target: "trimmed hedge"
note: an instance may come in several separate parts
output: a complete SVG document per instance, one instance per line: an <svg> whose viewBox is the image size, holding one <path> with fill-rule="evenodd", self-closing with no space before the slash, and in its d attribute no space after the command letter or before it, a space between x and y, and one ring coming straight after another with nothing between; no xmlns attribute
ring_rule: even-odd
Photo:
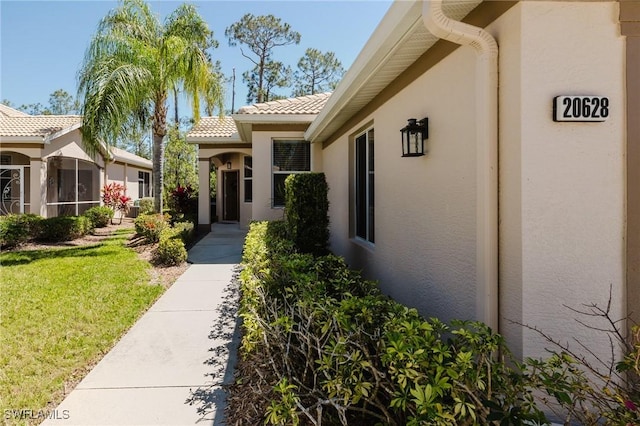
<svg viewBox="0 0 640 426"><path fill-rule="evenodd" d="M91 222L93 228L102 228L107 226L109 222L114 216L114 210L106 206L97 206L91 208L87 210L84 214Z"/></svg>
<svg viewBox="0 0 640 426"><path fill-rule="evenodd" d="M286 238L286 225L280 222L258 222L252 224L245 243L241 276L242 354L247 357L260 358L252 364L259 371L256 377L274 377L270 402L261 420L270 424L297 424L305 418L311 418L315 424L457 425L462 424L533 424L546 422L544 415L537 407L523 369L510 355L502 337L481 323L460 321L447 325L435 319L425 320L414 309L410 309L381 294L376 284L349 269L341 258L331 255L316 257L296 251L294 243ZM256 400L264 399L264 395L253 395Z"/></svg>
<svg viewBox="0 0 640 426"><path fill-rule="evenodd" d="M8 214L10 215L0 216L0 247L7 248L13 248L37 238L40 231L41 225L42 217L34 214Z"/></svg>
<svg viewBox="0 0 640 426"><path fill-rule="evenodd" d="M60 216L58 217L46 218L41 221L41 229L37 239L50 242L56 242L69 241L83 236L92 231L92 225L90 219L84 216Z"/></svg>
<svg viewBox="0 0 640 426"><path fill-rule="evenodd" d="M289 175L285 181L285 193L286 197L285 208L285 216L289 235L301 252L319 255L327 254L327 249L329 237L328 196L328 187L324 173L301 173Z"/></svg>

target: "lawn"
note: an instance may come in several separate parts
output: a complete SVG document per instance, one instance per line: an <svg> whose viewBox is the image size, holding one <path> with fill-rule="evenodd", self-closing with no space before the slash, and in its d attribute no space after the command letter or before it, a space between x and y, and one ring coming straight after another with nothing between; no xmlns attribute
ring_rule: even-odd
<svg viewBox="0 0 640 426"><path fill-rule="evenodd" d="M164 290L163 286L149 284L149 264L139 259L134 251L124 245L132 230L124 230L100 244L80 247L9 252L0 254L0 393L0 412L7 421L4 410L40 410L53 409L64 397L65 387L75 383L88 372L89 368L107 352Z"/></svg>

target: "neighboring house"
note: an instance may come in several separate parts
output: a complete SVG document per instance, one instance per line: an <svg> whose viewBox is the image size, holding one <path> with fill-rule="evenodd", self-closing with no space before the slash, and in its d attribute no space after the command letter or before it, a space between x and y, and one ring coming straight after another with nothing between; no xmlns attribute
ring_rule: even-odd
<svg viewBox="0 0 640 426"><path fill-rule="evenodd" d="M231 117L203 117L187 136L187 141L199 145L199 223L207 228L213 215L222 221L241 222L245 227L251 219L278 219L283 217L284 197L284 179L291 173L322 170L322 144L311 144L305 137L305 132L330 97L329 92L296 98L280 100L244 107ZM216 211L212 212L209 197L209 171L212 162L218 170Z"/></svg>
<svg viewBox="0 0 640 426"><path fill-rule="evenodd" d="M83 149L81 131L82 117L75 115L60 116L52 115L33 116L0 104L0 214L17 213L33 213L48 217L64 215L79 215L91 207L100 205L102 187L107 183L117 182L125 185L127 195L134 200L150 195L152 162L116 148L111 148L108 156L105 150L93 157Z"/></svg>
<svg viewBox="0 0 640 426"><path fill-rule="evenodd" d="M565 307L594 303L605 307L610 297L611 317L640 320L640 3L636 1L476 1L398 1L393 4L343 79L321 109L298 115L285 106L304 102L304 98L246 107L231 117L204 119L187 137L200 146L200 225L209 224L207 190L209 165L211 161L223 171L235 172L232 185L218 185L218 199L239 186L240 214L225 218L241 222L282 217L277 187L282 178L281 156L306 160L283 162L297 171L324 171L329 185L331 249L369 277L378 280L383 291L428 316L482 320L503 334L518 357L544 355L545 340L518 324L530 324L565 342L577 337L605 357L611 352L604 333L583 327L575 321L576 314ZM402 157L400 131L410 118L429 118L425 155ZM308 155L294 147L309 146Z"/></svg>

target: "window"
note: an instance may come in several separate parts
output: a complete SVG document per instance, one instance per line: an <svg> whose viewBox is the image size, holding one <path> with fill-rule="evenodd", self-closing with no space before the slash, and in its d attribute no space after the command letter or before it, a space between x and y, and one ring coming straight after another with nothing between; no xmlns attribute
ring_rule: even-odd
<svg viewBox="0 0 640 426"><path fill-rule="evenodd" d="M374 159L374 130L371 129L356 137L355 142L355 235L371 243L375 243L375 216L374 212L375 200Z"/></svg>
<svg viewBox="0 0 640 426"><path fill-rule="evenodd" d="M99 183L100 175L98 167L93 163L78 159L61 157L52 157L48 159L47 176L47 216L78 215L82 214L89 208L100 205L100 192Z"/></svg>
<svg viewBox="0 0 640 426"><path fill-rule="evenodd" d="M287 140L273 140L273 161L272 165L273 175L273 184L272 188L273 194L273 207L282 207L285 203L285 192L284 183L287 176L294 173L307 172L311 170L310 145L309 141Z"/></svg>
<svg viewBox="0 0 640 426"><path fill-rule="evenodd" d="M244 202L252 202L252 156L245 156L244 159Z"/></svg>
<svg viewBox="0 0 640 426"><path fill-rule="evenodd" d="M150 173L148 172L138 171L138 198L150 197Z"/></svg>

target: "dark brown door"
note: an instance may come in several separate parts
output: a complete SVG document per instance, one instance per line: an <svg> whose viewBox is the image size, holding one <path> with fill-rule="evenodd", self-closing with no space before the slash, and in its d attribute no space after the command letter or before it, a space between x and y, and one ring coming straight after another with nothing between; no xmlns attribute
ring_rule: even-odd
<svg viewBox="0 0 640 426"><path fill-rule="evenodd" d="M224 192L223 197L223 221L239 221L239 171L223 171L223 188Z"/></svg>

